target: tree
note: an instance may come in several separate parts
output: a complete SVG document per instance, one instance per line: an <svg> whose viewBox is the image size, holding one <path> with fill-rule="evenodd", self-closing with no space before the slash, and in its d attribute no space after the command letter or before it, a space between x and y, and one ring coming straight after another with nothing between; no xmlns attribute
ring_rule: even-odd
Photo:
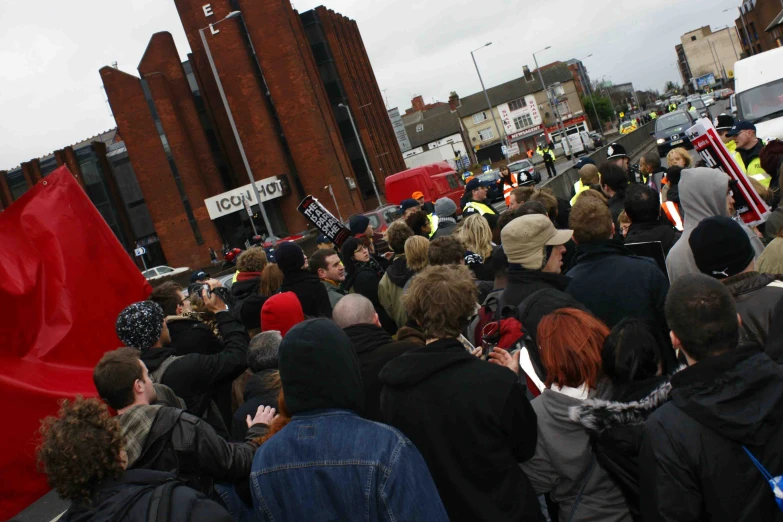
<svg viewBox="0 0 783 522"><path fill-rule="evenodd" d="M667 81L665 86L666 92L676 91L679 87L675 82L671 81Z"/></svg>
<svg viewBox="0 0 783 522"><path fill-rule="evenodd" d="M606 97L594 94L592 99L595 103L595 111L590 97L582 97L582 104L587 115L590 119L592 128L596 129L601 128L603 123L606 122L611 121L614 115L614 111L610 99ZM600 124L595 121L595 113L597 112L601 122Z"/></svg>

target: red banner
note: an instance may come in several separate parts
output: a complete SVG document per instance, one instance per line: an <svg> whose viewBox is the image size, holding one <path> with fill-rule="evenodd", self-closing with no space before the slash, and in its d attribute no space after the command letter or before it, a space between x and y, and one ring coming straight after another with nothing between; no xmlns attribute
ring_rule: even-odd
<svg viewBox="0 0 783 522"><path fill-rule="evenodd" d="M117 314L128 304L145 299L152 290L104 220L67 168L62 166L45 178L0 214L0 294L3 316L0 326L0 394L5 421L0 449L0 520L7 520L48 491L45 477L36 470L35 453L40 418L57 412L59 399L77 395L96 396L92 375L93 368L104 352L121 346L114 329Z"/></svg>
<svg viewBox="0 0 783 522"><path fill-rule="evenodd" d="M765 222L770 212L768 205L758 194L731 154L720 139L711 121L705 117L697 121L695 125L686 131L691 142L708 167L721 170L737 182L733 185L735 208L745 224L752 227Z"/></svg>

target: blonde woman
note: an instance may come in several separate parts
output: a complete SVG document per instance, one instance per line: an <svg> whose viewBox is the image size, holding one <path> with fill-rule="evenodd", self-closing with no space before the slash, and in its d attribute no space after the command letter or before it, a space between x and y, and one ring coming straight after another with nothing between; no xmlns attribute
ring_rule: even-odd
<svg viewBox="0 0 783 522"><path fill-rule="evenodd" d="M419 236L412 236L405 241L404 250L407 264L409 269L416 273L418 273L429 265L428 256L430 242L426 238Z"/></svg>
<svg viewBox="0 0 783 522"><path fill-rule="evenodd" d="M672 149L668 152L666 159L667 159L668 167L672 167L677 166L683 168L683 169L692 167L692 160L690 155L687 150L681 147Z"/></svg>
<svg viewBox="0 0 783 522"><path fill-rule="evenodd" d="M477 280L482 281L494 281L494 273L490 264L490 260L495 248L492 242L492 232L486 220L481 215L472 215L463 221L459 234L459 238L466 247L465 263L473 272Z"/></svg>

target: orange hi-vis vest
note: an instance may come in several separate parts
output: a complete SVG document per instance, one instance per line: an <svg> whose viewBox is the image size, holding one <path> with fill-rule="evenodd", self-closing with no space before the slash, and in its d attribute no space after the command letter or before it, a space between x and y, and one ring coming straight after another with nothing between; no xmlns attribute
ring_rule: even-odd
<svg viewBox="0 0 783 522"><path fill-rule="evenodd" d="M662 204L662 208L667 218L678 231L682 232L684 228L682 219L679 210L679 205L676 203L671 201L667 201Z"/></svg>
<svg viewBox="0 0 783 522"><path fill-rule="evenodd" d="M509 206L510 202L510 195L513 190L518 186L518 179L516 173L510 173L511 179L512 184L510 185L504 184L503 189L503 193L506 205Z"/></svg>

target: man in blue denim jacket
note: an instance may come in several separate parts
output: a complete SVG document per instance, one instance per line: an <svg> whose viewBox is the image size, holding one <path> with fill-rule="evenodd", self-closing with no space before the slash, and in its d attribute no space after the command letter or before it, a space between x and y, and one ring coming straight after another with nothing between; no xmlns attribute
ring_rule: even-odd
<svg viewBox="0 0 783 522"><path fill-rule="evenodd" d="M397 430L385 425L363 419L364 395L359 365L350 341L344 332L328 319L314 319L297 325L288 332L279 348L279 367L286 410L292 415L291 422L261 445L254 458L250 478L254 507L264 521L324 520L419 521L436 522L449 520L424 460L413 444Z"/></svg>

